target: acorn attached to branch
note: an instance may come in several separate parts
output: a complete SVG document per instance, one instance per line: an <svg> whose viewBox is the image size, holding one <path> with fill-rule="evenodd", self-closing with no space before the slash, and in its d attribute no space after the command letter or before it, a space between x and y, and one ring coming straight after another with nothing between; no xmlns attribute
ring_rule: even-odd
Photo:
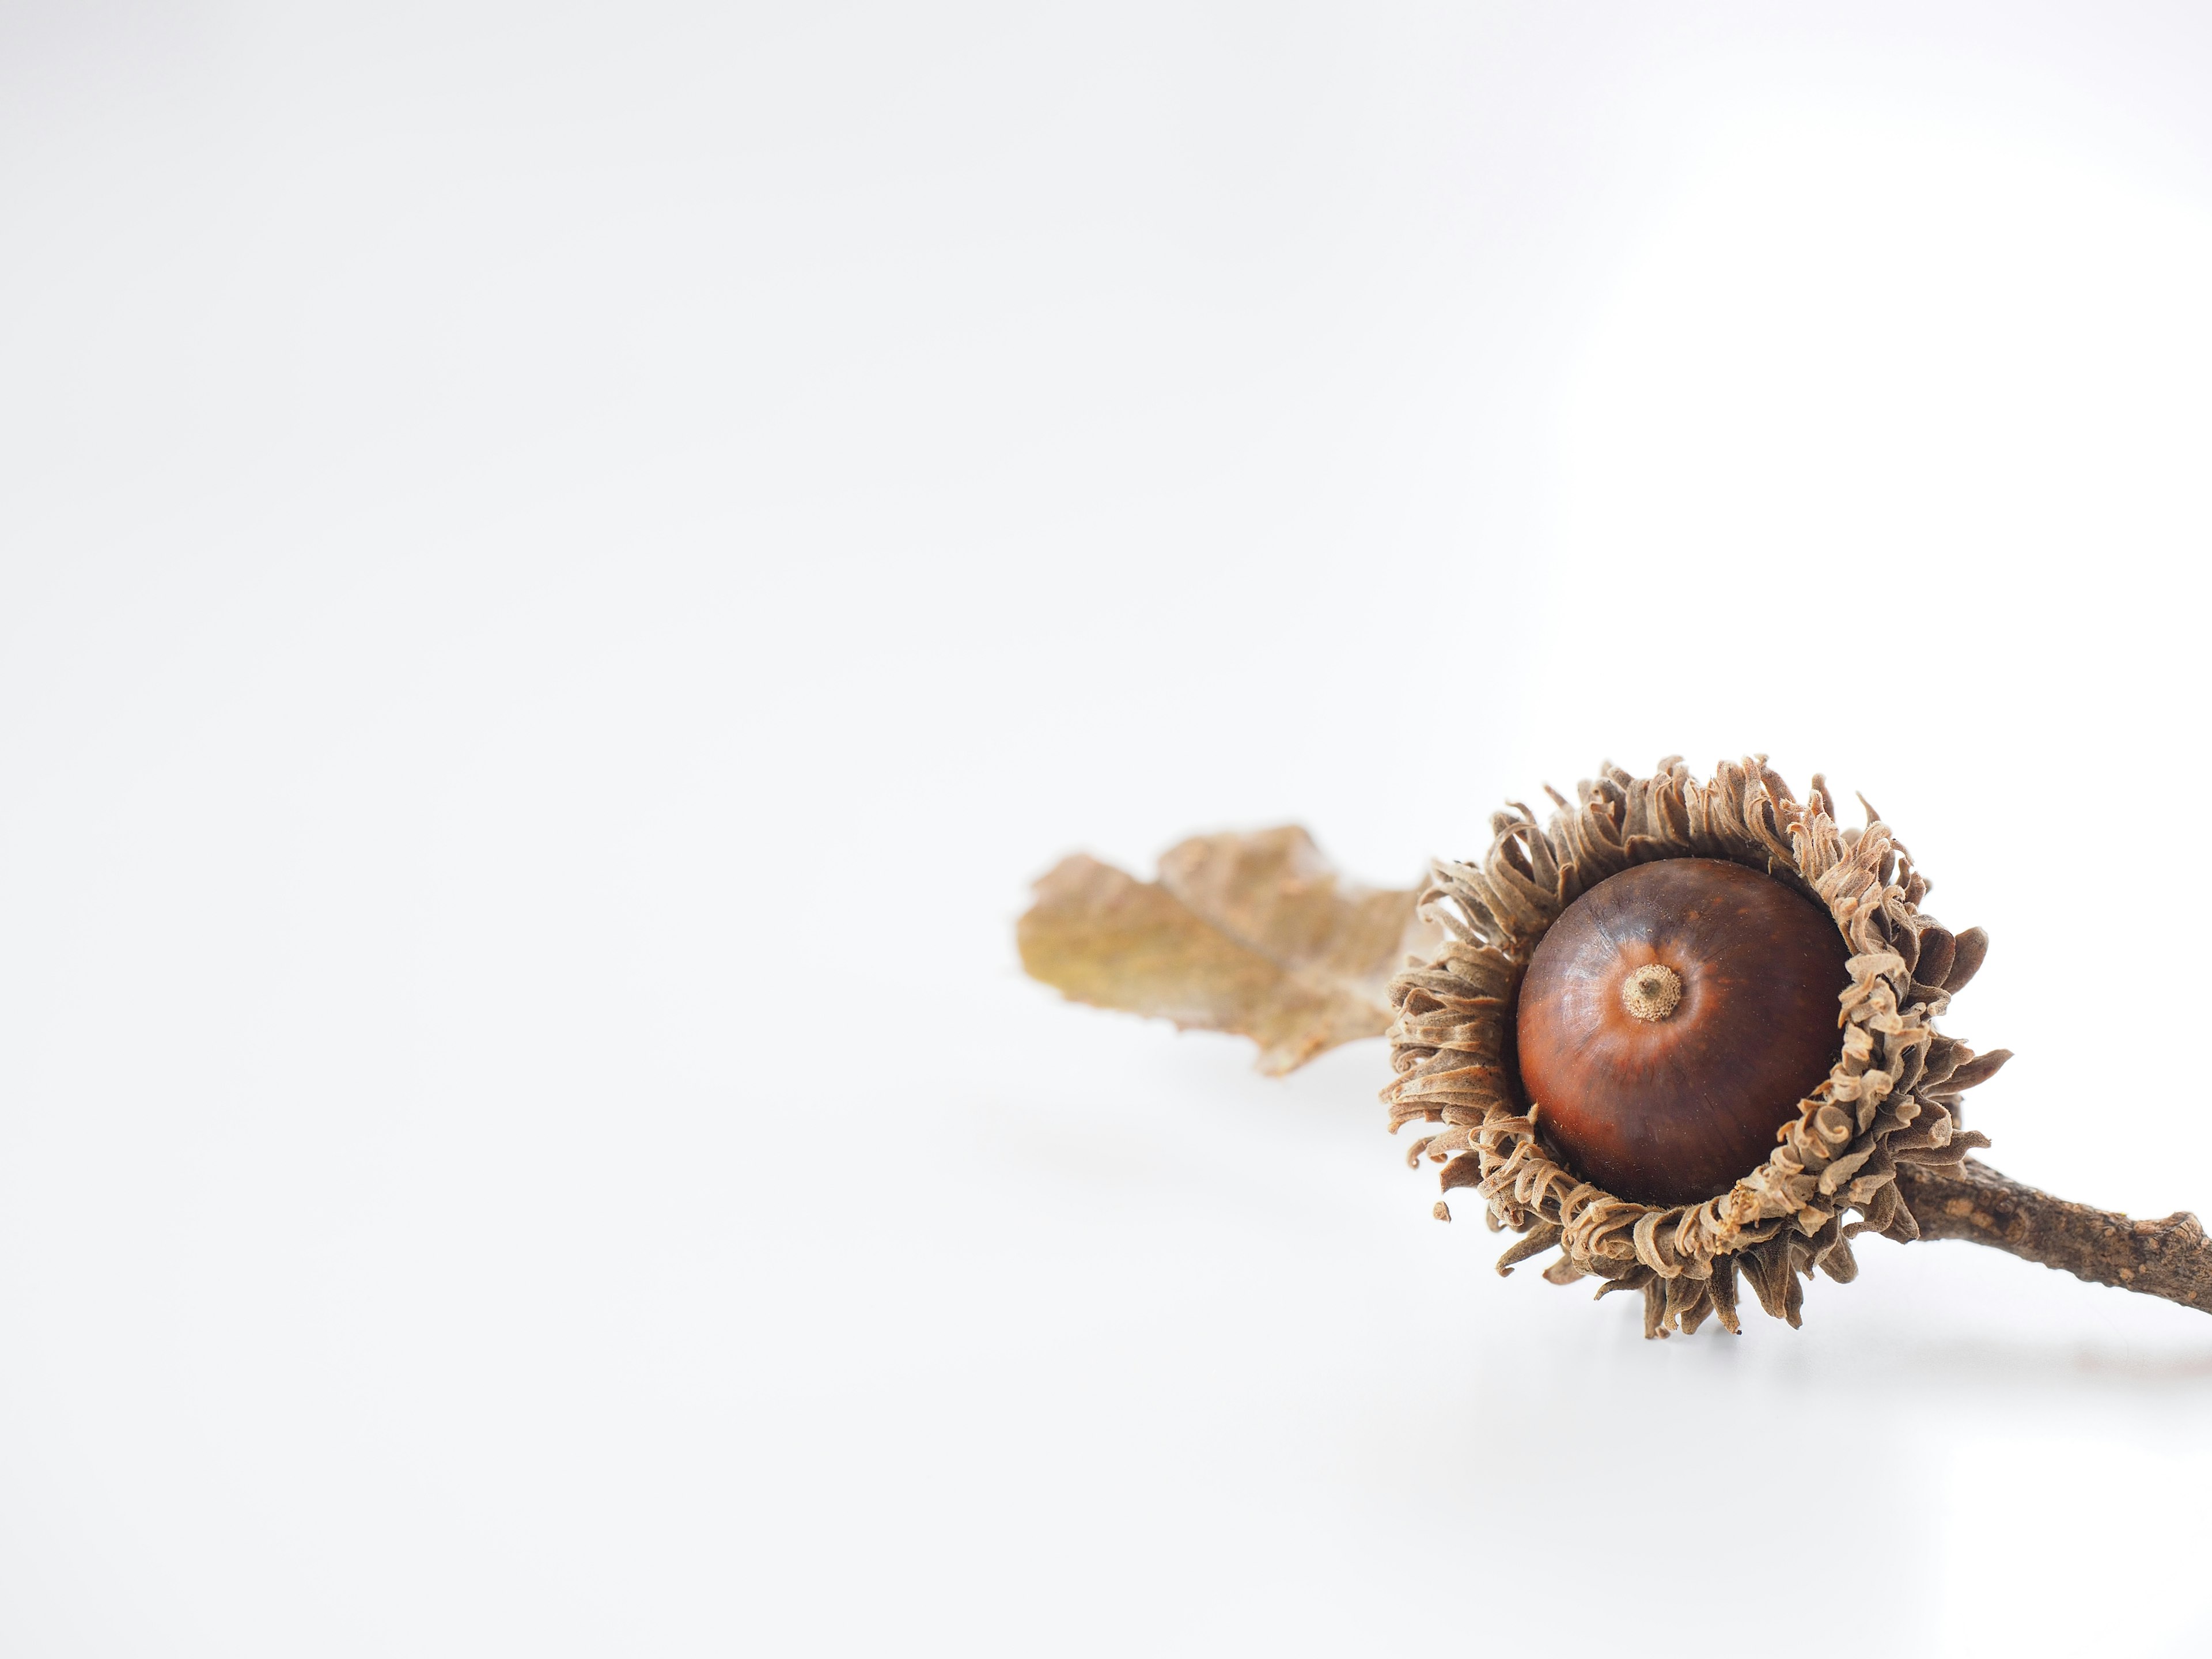
<svg viewBox="0 0 2212 1659"><path fill-rule="evenodd" d="M1522 1233L1500 1268L1557 1247L1547 1279L1643 1292L1647 1334L1693 1330L1710 1316L1735 1331L1740 1273L1770 1314L1799 1323L1804 1277L1855 1278L1850 1238L1865 1230L1909 1241L1920 1231L1899 1184L1900 1169L1954 1170L1987 1139L1964 1127L1959 1098L2009 1058L2003 1049L1979 1055L1934 1025L1980 963L1987 942L1978 928L1955 936L1918 908L1929 885L1871 808L1864 829L1839 830L1820 777L1801 804L1761 757L1721 766L1707 785L1672 757L1649 779L1608 767L1541 827L1524 806L1493 818L1493 845L1480 865L1438 863L1419 903L1448 933L1441 951L1393 981L1391 1121L1443 1124L1408 1155L1442 1162L1444 1188L1475 1188L1492 1224Z"/></svg>
<svg viewBox="0 0 2212 1659"><path fill-rule="evenodd" d="M1473 1189L1492 1227L1519 1233L1498 1270L1557 1249L1547 1280L1642 1292L1646 1336L1692 1332L1710 1317L1735 1333L1740 1279L1770 1314L1798 1325L1807 1279L1856 1278L1852 1237L1968 1238L2078 1275L2212 1310L2212 1247L2192 1214L2142 1222L2060 1200L2009 1180L1967 1155L1990 1142L1964 1125L1960 1098L2010 1058L2004 1049L1978 1054L1935 1024L1980 967L1989 942L1978 927L1954 934L1919 908L1930 885L1870 805L1863 828L1839 828L1826 782L1816 775L1804 802L1756 755L1701 783L1676 757L1642 779L1608 764L1541 824L1524 805L1497 815L1480 863L1438 862L1425 888L1382 893L1341 880L1297 828L1199 837L1170 851L1154 884L1078 855L1048 874L1018 931L1025 968L1079 1000L1255 1036L1267 1071L1285 1071L1334 1044L1387 1031L1395 1079L1382 1091L1393 1132L1412 1121L1435 1126L1407 1153L1440 1164L1443 1190ZM1394 947L1408 965L1384 982Z"/></svg>

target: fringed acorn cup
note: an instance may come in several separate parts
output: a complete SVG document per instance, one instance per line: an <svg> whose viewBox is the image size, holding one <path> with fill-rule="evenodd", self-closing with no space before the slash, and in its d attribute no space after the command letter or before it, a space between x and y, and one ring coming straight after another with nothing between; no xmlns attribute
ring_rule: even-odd
<svg viewBox="0 0 2212 1659"><path fill-rule="evenodd" d="M1407 1153L1440 1164L1443 1190L1472 1188L1492 1229L1517 1232L1498 1271L1556 1249L1545 1279L1642 1292L1646 1336L1694 1332L1710 1317L1737 1333L1739 1274L1770 1315L1799 1325L1807 1279L1856 1278L1851 1238L1870 1231L1895 1240L1968 1238L2078 1275L2212 1310L2212 1247L2192 1214L2145 1222L2068 1202L2011 1181L1966 1155L1990 1143L1963 1124L1961 1096L1996 1074L2008 1052L1978 1053L1935 1027L1981 965L1989 941L1978 927L1954 934L1919 908L1930 885L1870 805L1863 828L1841 829L1820 776L1801 803L1759 756L1698 781L1676 757L1644 779L1607 764L1543 824L1523 805L1492 817L1493 842L1481 863L1437 862L1425 888L1380 894L1340 881L1297 829L1198 838L1170 851L1152 884L1079 855L1045 877L1019 935L1028 971L1079 999L1255 1036L1270 1072L1386 1025L1395 1079L1382 1091L1393 1132L1413 1121L1435 1125ZM1385 962L1409 961L1385 986Z"/></svg>

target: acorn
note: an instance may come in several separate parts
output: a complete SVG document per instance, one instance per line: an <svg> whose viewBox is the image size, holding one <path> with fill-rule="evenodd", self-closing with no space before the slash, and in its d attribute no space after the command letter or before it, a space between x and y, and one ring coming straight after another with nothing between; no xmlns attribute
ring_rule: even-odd
<svg viewBox="0 0 2212 1659"><path fill-rule="evenodd" d="M1474 1188L1492 1226L1520 1233L1498 1269L1557 1248L1547 1279L1644 1293L1647 1335L1694 1331L1709 1315L1736 1332L1739 1275L1771 1315L1800 1323L1803 1281L1819 1271L1840 1282L1856 1275L1850 1240L1866 1230L1906 1240L1921 1232L1899 1180L1956 1169L1987 1138L1964 1128L1959 1098L2009 1058L2002 1049L1979 1055L1934 1025L1981 963L1987 940L1978 928L1954 935L1919 908L1929 884L1870 806L1863 827L1842 829L1820 775L1802 803L1757 755L1700 783L1676 757L1644 779L1608 765L1541 825L1524 805L1492 818L1493 844L1480 864L1437 863L1419 908L1446 931L1443 948L1393 980L1391 1127L1418 1120L1444 1127L1416 1142L1408 1158L1441 1163L1443 1188Z"/></svg>
<svg viewBox="0 0 2212 1659"><path fill-rule="evenodd" d="M1543 1109L1541 1133L1570 1165L1610 1190L1649 1204L1675 1205L1722 1195L1762 1160L1802 1100L1826 1079L1842 1054L1838 1001L1850 981L1847 948L1826 913L1774 878L1727 860L1687 858L1642 865L1607 878L1571 902L1535 946L1518 999L1516 1030L1522 1091Z"/></svg>

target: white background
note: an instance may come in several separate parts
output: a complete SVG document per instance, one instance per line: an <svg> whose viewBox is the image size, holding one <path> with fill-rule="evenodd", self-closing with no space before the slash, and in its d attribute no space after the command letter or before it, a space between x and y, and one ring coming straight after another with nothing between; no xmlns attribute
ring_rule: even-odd
<svg viewBox="0 0 2212 1659"><path fill-rule="evenodd" d="M1011 933L1030 878L1078 846L1137 868L1186 832L1300 820L1355 874L1409 882L1429 854L1479 852L1493 805L1620 763L1764 752L1874 799L1936 880L1931 909L1996 941L1950 1029L2020 1057L1973 1104L2008 1173L2141 1214L2212 1205L2207 1118L2203 556L2212 540L2212 16L2193 6L313 7L124 4L0 9L0 1650L12 1656L1735 1651L1910 1656L2211 1651L2212 1321L1960 1245L1866 1246L1856 1285L1812 1287L1806 1325L1644 1344L1634 1305L1493 1274L1473 1205L1448 1229L1381 1127L1379 1042L1265 1082L1243 1043L1072 1007L1018 975Z"/></svg>

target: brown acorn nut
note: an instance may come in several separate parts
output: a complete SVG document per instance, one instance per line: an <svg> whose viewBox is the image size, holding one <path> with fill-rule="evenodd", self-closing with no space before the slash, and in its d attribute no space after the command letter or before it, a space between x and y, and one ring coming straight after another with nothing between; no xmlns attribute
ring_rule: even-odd
<svg viewBox="0 0 2212 1659"><path fill-rule="evenodd" d="M1838 1001L1850 983L1847 948L1830 916L1782 883L1735 862L1692 857L1642 865L1600 882L1570 904L1538 943L1518 994L1517 1043L1520 1077L1542 1134L1571 1168L1607 1190L1647 1204L1674 1206L1720 1196L1760 1164L1842 1054Z"/></svg>
<svg viewBox="0 0 2212 1659"><path fill-rule="evenodd" d="M1841 1282L1856 1276L1851 1237L1868 1231L1902 1242L1918 1237L1930 1204L1960 1202L1978 1226L1965 1157L1989 1142L1961 1122L1960 1095L1995 1074L2006 1053L1978 1054L1934 1025L1979 965L1987 942L1978 929L1954 934L1919 908L1929 884L1871 808L1864 828L1843 828L1820 776L1803 801L1756 755L1700 781L1674 756L1645 778L1608 765L1543 824L1523 805L1493 817L1491 849L1480 860L1437 862L1419 906L1449 935L1440 951L1392 981L1390 1125L1431 1125L1407 1152L1439 1164L1443 1190L1473 1189L1492 1224L1522 1235L1498 1261L1499 1272L1556 1249L1544 1278L1561 1285L1595 1276L1600 1292L1641 1291L1647 1335L1694 1331L1708 1316L1735 1331L1740 1284L1772 1316L1799 1323L1805 1280L1817 1271ZM1826 979L1837 947L1805 938L1799 957L1807 984L1774 987L1793 955L1777 922L1738 972L1737 951L1710 935L1695 959L1681 951L1713 918L1684 903L1667 931L1625 932L1601 899L1588 908L1620 956L1583 964L1570 934L1555 952L1565 977L1609 981L1619 1011L1546 994L1535 961L1567 915L1615 881L1632 897L1639 872L1700 864L1736 867L1757 890L1804 903L1840 940L1845 976L1839 991ZM1709 1163L1668 1168L1649 1140L1677 1120L1718 1127ZM1817 1076L1811 1036L1816 1023L1829 1070ZM1777 1024L1799 1030L1805 1052L1777 1037ZM1540 1006L1558 1014L1561 1033L1547 1036ZM1709 872L1672 880L1736 880ZM1648 1109L1670 1094L1679 1110Z"/></svg>

